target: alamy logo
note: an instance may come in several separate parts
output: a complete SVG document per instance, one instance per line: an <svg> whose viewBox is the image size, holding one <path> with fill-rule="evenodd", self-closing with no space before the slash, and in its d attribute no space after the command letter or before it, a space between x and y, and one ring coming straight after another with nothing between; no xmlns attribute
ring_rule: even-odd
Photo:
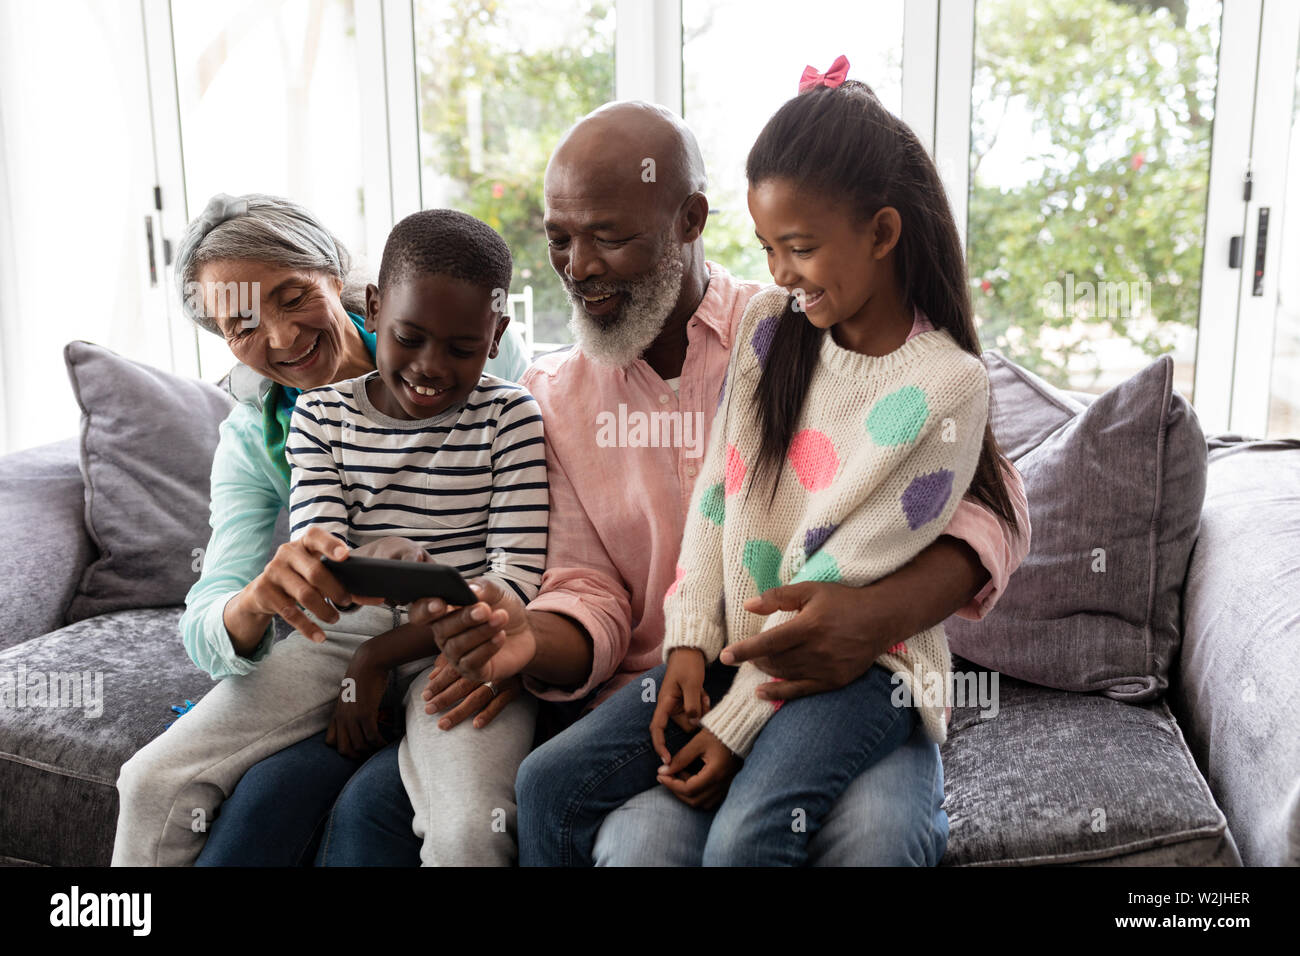
<svg viewBox="0 0 1300 956"><path fill-rule="evenodd" d="M241 318L240 327L245 329L257 327L260 321L260 282L211 282L203 283L191 281L184 284L183 293L187 310L197 318L218 319L222 317ZM209 295L212 301L212 311L207 312Z"/></svg>
<svg viewBox="0 0 1300 956"><path fill-rule="evenodd" d="M14 671L0 671L0 709L47 708L82 708L87 718L99 718L103 712L103 672L47 672L28 668L26 664L19 664Z"/></svg>
<svg viewBox="0 0 1300 956"><path fill-rule="evenodd" d="M686 458L697 458L703 455L703 434L705 425L703 412L658 411L654 412L629 411L626 404L620 402L617 413L606 411L597 414L595 423L598 429L596 439L598 447L639 448L681 447L685 449Z"/></svg>
<svg viewBox="0 0 1300 956"><path fill-rule="evenodd" d="M56 893L51 898L50 925L56 927L131 927L135 936L148 936L151 931L151 893L82 893L77 885L73 885L68 893Z"/></svg>

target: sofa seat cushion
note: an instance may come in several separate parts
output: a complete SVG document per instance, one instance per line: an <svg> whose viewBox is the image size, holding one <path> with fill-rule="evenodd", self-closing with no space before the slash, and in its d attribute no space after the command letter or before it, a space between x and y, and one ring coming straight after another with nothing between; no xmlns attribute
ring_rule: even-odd
<svg viewBox="0 0 1300 956"><path fill-rule="evenodd" d="M120 766L176 718L170 707L188 699L197 702L215 683L187 657L177 630L181 607L128 610L90 618L0 652L0 694L14 692L17 682L23 685L22 695L0 711L0 859L55 865L109 865L118 807L116 781Z"/></svg>
<svg viewBox="0 0 1300 956"><path fill-rule="evenodd" d="M956 699L947 741L942 750L950 834L943 865L1113 864L1118 865L1240 865L1241 860L1225 821L1164 700L1143 704L1120 702L1098 694L1065 693L1000 675L994 686L991 672L984 672L991 695L984 702ZM979 673L984 669L954 656L953 672Z"/></svg>

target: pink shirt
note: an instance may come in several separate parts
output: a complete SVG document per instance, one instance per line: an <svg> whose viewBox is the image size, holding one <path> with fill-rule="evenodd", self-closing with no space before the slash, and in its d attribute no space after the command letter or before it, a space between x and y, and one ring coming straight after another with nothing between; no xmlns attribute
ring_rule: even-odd
<svg viewBox="0 0 1300 956"><path fill-rule="evenodd" d="M728 364L733 335L749 300L763 285L738 279L709 262L710 278L704 298L687 325L688 344L677 393L642 359L621 370L589 360L577 347L540 357L520 380L539 403L544 418L550 500L547 562L538 595L528 608L572 617L584 627L593 641L593 666L586 682L574 691L559 690L526 677L526 685L537 696L551 700L577 700L599 688L597 703L635 677L658 665L664 631L663 598L673 580L694 482L699 471ZM986 614L1029 549L1028 512L1020 475L1008 462L1007 487L1025 534L1018 537L984 506L964 497L944 533L968 542L990 574L990 581L958 615L975 620ZM680 429L661 440L661 427L643 427L658 412L675 412ZM933 328L918 311L910 337Z"/></svg>

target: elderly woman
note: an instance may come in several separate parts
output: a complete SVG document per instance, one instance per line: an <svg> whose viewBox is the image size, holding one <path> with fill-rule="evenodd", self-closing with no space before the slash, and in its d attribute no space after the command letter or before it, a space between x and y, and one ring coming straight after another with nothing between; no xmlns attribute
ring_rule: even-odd
<svg viewBox="0 0 1300 956"><path fill-rule="evenodd" d="M375 336L364 329L364 283L352 274L348 250L312 213L293 201L252 193L241 197L216 196L189 228L178 252L176 273L187 315L207 331L223 336L238 362L228 379L236 404L222 426L211 473L211 535L200 578L188 594L181 627L184 646L195 664L217 679L251 673L271 650L276 615L311 638L324 636L303 610L330 624L352 598L318 560L338 546L335 537L316 527L272 552L279 515L289 504L289 467L284 453L290 415L300 391L359 376L375 369ZM313 835L345 781L362 762L359 755L338 753L324 744L324 731L292 748L293 800L259 800L271 791L251 786L248 800L223 806L220 826L212 827L212 862L292 862L311 851ZM517 381L527 364L517 335L509 327L490 348L484 371L508 380ZM137 862L139 835L123 833L120 820L114 862ZM255 825L257 839L249 841L247 828Z"/></svg>

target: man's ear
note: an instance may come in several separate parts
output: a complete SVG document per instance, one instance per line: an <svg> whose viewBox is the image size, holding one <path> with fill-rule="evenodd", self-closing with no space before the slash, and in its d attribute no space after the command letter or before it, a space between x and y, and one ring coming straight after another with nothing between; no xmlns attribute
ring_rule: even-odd
<svg viewBox="0 0 1300 956"><path fill-rule="evenodd" d="M504 313L499 316L491 347L488 354L488 358L496 358L498 354L499 345L501 338L510 322L510 314Z"/></svg>
<svg viewBox="0 0 1300 956"><path fill-rule="evenodd" d="M702 235L708 217L709 207L707 197L702 192L697 192L689 196L681 208L679 216L682 232L682 244L692 243Z"/></svg>
<svg viewBox="0 0 1300 956"><path fill-rule="evenodd" d="M901 218L895 207L887 206L878 210L868 227L871 232L873 246L871 256L878 260L884 258L897 244L901 236Z"/></svg>
<svg viewBox="0 0 1300 956"><path fill-rule="evenodd" d="M377 321L381 302L381 298L377 286L373 284L367 284L365 291L365 305L366 309L365 322L365 330L373 334L377 331Z"/></svg>

